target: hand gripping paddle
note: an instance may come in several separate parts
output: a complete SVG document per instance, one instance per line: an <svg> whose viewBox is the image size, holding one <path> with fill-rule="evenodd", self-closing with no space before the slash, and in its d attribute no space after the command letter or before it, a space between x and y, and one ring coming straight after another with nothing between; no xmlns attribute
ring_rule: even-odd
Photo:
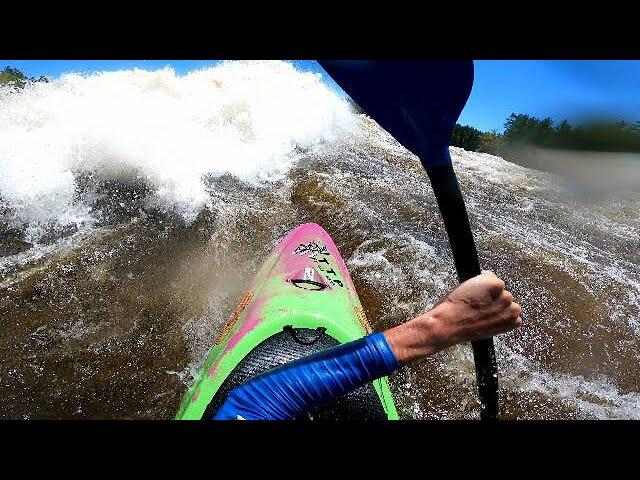
<svg viewBox="0 0 640 480"><path fill-rule="evenodd" d="M481 273L477 254L463 198L452 165L449 149L449 142L453 128L471 92L474 73L472 61L318 61L326 71L361 108L406 148L419 157L430 179L449 239L459 280L462 282ZM486 420L496 419L498 412L498 388L497 367L493 339L472 342L479 396L481 404L481 419Z"/></svg>

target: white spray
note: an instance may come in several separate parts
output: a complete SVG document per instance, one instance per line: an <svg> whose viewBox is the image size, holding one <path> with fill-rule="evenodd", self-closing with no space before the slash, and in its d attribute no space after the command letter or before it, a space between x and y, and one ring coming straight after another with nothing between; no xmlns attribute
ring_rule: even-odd
<svg viewBox="0 0 640 480"><path fill-rule="evenodd" d="M169 67L157 71L133 70L96 73L88 75L67 74L49 83L33 83L17 94L4 87L0 91L0 200L9 210L8 219L14 226L26 226L29 241L37 241L43 225L90 225L96 220L87 201L79 201L75 194L77 174L92 173L97 180L137 178L153 190L151 202L178 211L189 221L206 205L208 199L202 181L204 175L229 173L252 182L278 178L300 154L336 140L356 127L357 122L347 103L335 94L323 83L319 74L298 71L291 63L276 61L262 62L224 62L217 66L179 76Z"/></svg>

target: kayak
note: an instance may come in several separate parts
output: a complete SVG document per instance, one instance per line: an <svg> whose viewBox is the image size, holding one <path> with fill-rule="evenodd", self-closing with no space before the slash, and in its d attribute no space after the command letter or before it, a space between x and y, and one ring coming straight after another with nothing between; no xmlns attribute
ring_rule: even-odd
<svg viewBox="0 0 640 480"><path fill-rule="evenodd" d="M184 395L176 419L211 419L233 389L263 372L314 353L361 338L372 332L345 264L329 234L317 224L309 223L299 226L289 233L272 252L246 288L245 292L226 325L221 330L193 383ZM303 420L382 420L398 418L387 378L383 377L361 387L325 405L311 409L298 419Z"/></svg>

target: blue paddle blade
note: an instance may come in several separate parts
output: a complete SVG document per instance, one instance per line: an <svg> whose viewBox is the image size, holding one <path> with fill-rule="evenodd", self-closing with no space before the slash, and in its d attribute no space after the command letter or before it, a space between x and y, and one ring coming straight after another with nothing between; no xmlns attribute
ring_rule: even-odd
<svg viewBox="0 0 640 480"><path fill-rule="evenodd" d="M473 61L326 61L318 61L325 70L345 91L350 97L401 144L419 157L425 168L437 166L450 165L449 144L453 128L470 94L474 77Z"/></svg>

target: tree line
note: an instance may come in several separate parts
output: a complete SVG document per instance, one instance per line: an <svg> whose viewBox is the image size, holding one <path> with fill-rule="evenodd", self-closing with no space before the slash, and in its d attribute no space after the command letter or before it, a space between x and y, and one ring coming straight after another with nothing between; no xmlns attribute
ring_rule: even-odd
<svg viewBox="0 0 640 480"><path fill-rule="evenodd" d="M541 147L562 149L619 152L640 152L640 121L633 123L621 121L595 121L579 125L571 125L566 119L561 122L556 123L549 117L541 119L530 115L512 113L506 120L504 127L504 133L500 134L495 131L483 132L471 126L456 124L452 134L451 145L474 151L482 152L502 156L508 153L509 146L526 144Z"/></svg>
<svg viewBox="0 0 640 480"><path fill-rule="evenodd" d="M484 132L471 126L456 124L452 132L451 145L472 151L476 151L505 157L509 155L509 146L526 144L540 147L577 150L620 152L640 152L640 121L634 123L602 121L573 126L566 119L556 124L550 117L541 119L530 115L513 113L506 119L503 134L495 131ZM48 82L46 77L28 77L18 69L7 66L0 73L0 85L11 83L21 89L29 82ZM354 101L347 99L357 113L365 113Z"/></svg>

